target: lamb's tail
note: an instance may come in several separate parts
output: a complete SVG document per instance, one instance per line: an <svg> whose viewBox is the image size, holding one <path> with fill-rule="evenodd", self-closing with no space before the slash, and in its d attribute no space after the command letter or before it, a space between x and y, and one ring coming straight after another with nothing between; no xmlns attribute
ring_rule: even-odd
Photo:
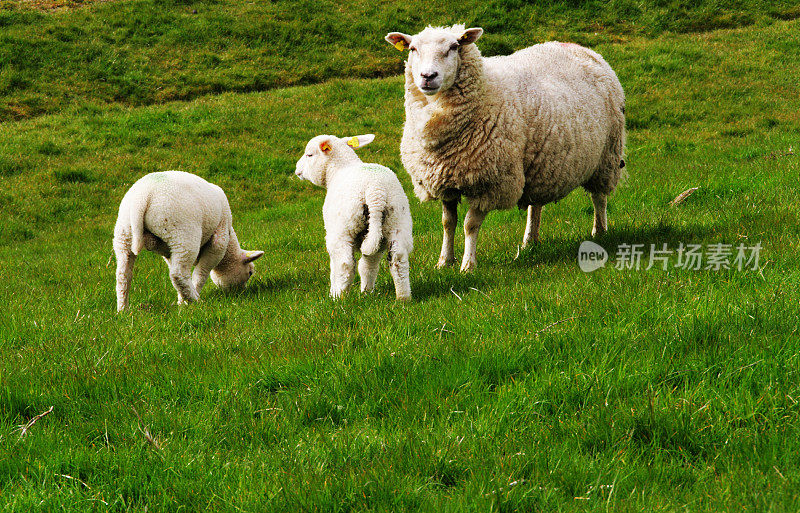
<svg viewBox="0 0 800 513"><path fill-rule="evenodd" d="M367 233L361 245L361 253L364 255L372 255L377 253L380 249L383 238L383 229L384 213L386 202L385 194L381 191L372 190L367 192L365 200L365 208L368 219Z"/></svg>
<svg viewBox="0 0 800 513"><path fill-rule="evenodd" d="M149 198L141 198L137 201L133 201L129 210L131 230L131 252L136 255L140 253L144 246L144 216L149 203Z"/></svg>

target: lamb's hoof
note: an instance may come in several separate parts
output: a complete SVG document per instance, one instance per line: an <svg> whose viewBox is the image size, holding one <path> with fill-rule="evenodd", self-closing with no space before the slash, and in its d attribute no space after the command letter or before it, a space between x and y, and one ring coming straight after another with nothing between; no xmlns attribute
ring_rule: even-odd
<svg viewBox="0 0 800 513"><path fill-rule="evenodd" d="M602 229L598 230L599 229L593 229L591 234L593 238L601 237L607 233L607 231L606 229Z"/></svg>
<svg viewBox="0 0 800 513"><path fill-rule="evenodd" d="M453 258L440 257L439 262L435 265L436 269L441 269L447 267L453 266L455 263L455 259Z"/></svg>
<svg viewBox="0 0 800 513"><path fill-rule="evenodd" d="M408 296L396 296L396 300L404 303L408 303L411 302L411 297L410 295Z"/></svg>

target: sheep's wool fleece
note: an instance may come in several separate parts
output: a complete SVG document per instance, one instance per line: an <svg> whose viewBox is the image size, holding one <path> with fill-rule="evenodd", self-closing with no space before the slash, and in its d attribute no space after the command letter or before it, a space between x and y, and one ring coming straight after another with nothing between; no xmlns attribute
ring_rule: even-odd
<svg viewBox="0 0 800 513"><path fill-rule="evenodd" d="M142 230L136 230L137 218L143 220L143 228L162 240L174 251L178 248L190 251L196 251L211 238L220 225L232 226L232 216L228 201L222 189L198 176L180 171L167 171L148 174L136 182L123 197L119 211L118 224L125 222L132 227L131 233L132 239L131 250L135 255L140 252L144 243L141 239Z"/></svg>
<svg viewBox="0 0 800 513"><path fill-rule="evenodd" d="M557 201L582 184L590 192L611 193L618 182L624 143L624 93L615 73L599 54L575 44L551 42L528 47L511 55L483 58L474 43L460 47L460 66L454 85L429 99L414 84L410 63L406 63L405 122L401 148L402 162L411 176L416 195L423 201L434 199L452 199L462 195L475 207L485 211Z"/></svg>
<svg viewBox="0 0 800 513"><path fill-rule="evenodd" d="M385 203L380 208L383 212L382 228L385 240L403 237L404 248L413 248L412 231L412 222L409 203L401 184L392 170L379 164L369 163L359 163L338 170L333 178L329 178L327 194L323 207L323 216L326 232L326 237L329 247L336 244L343 235L353 240L362 237L367 228L367 217L364 210L371 197L382 197Z"/></svg>

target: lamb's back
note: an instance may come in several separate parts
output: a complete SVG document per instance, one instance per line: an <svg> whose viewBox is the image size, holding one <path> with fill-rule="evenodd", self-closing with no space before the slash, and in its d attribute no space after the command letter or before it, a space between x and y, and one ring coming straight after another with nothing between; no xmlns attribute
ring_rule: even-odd
<svg viewBox="0 0 800 513"><path fill-rule="evenodd" d="M231 222L231 214L228 201L222 189L193 174L179 171L166 171L148 174L135 183L129 192L137 200L147 202L144 218L144 228L163 240L171 240L183 232L200 230L202 243L206 242L213 234L222 221Z"/></svg>

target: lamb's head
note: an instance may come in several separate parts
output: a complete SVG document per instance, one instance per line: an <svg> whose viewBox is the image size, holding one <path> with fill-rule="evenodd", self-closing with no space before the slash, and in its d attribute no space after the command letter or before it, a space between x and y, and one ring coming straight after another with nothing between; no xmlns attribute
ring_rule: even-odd
<svg viewBox="0 0 800 513"><path fill-rule="evenodd" d="M483 34L483 28L475 28L465 29L463 25L455 25L451 27L428 27L421 32L413 36L397 32L388 33L385 40L400 50L409 49L410 53L408 60L415 84L420 91L427 95L434 95L441 91L445 91L452 86L456 79L461 61L461 55L460 48L473 43Z"/></svg>
<svg viewBox="0 0 800 513"><path fill-rule="evenodd" d="M341 138L330 135L320 135L310 140L305 149L304 155L297 161L295 174L300 178L307 180L318 186L326 187L328 172L360 161L354 150L372 142L375 136L371 134L361 135Z"/></svg>
<svg viewBox="0 0 800 513"><path fill-rule="evenodd" d="M224 258L220 265L211 271L210 276L214 284L222 290L240 289L244 288L245 284L254 273L255 269L253 262L265 254L263 251L248 251L239 249L238 254L232 259Z"/></svg>

